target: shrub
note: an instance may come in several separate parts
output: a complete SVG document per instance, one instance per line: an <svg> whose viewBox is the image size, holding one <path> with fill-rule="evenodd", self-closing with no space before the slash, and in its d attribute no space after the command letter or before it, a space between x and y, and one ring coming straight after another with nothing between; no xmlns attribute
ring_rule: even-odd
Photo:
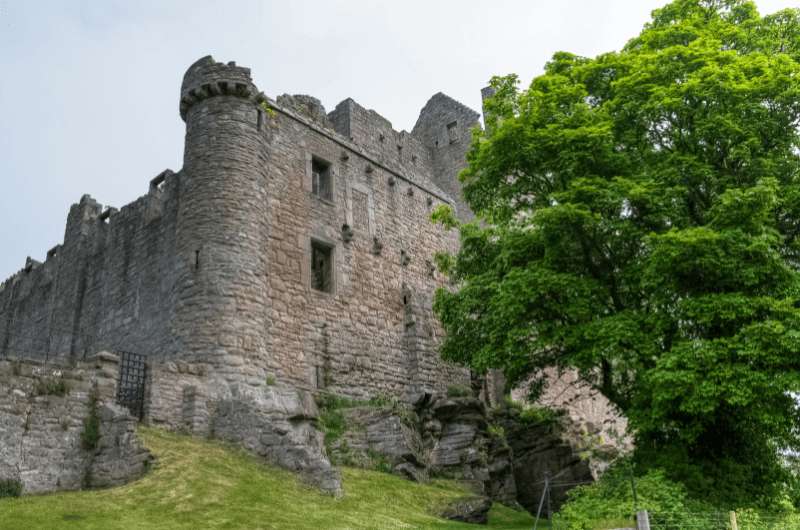
<svg viewBox="0 0 800 530"><path fill-rule="evenodd" d="M97 408L97 394L95 388L89 395L89 409L88 414L84 421L84 427L81 433L81 445L84 450L89 451L96 449L100 438L100 420Z"/></svg>
<svg viewBox="0 0 800 530"><path fill-rule="evenodd" d="M34 391L35 395L39 396L46 395L50 395L65 396L69 391L68 383L61 377L54 376L52 377L41 377L37 379Z"/></svg>
<svg viewBox="0 0 800 530"><path fill-rule="evenodd" d="M15 479L0 479L0 498L18 497L21 496L23 488L22 484L19 480Z"/></svg>
<svg viewBox="0 0 800 530"><path fill-rule="evenodd" d="M635 478L638 506L634 504L629 463L627 460L616 463L597 483L578 487L569 492L567 501L555 516L558 527L573 530L587 530L597 528L605 528L604 524L623 525L631 522L637 509L647 509L650 513L652 522L667 525L671 528L706 528L704 518L697 516L703 512L718 512L711 507L689 500L683 485L666 479L663 471L655 469ZM709 525L714 522L708 519Z"/></svg>
<svg viewBox="0 0 800 530"><path fill-rule="evenodd" d="M488 433L490 437L497 438L505 438L505 431L503 425L492 424L488 426Z"/></svg>
<svg viewBox="0 0 800 530"><path fill-rule="evenodd" d="M519 422L526 424L552 425L558 423L564 414L564 411L560 410L543 407L533 406L523 407L519 416Z"/></svg>
<svg viewBox="0 0 800 530"><path fill-rule="evenodd" d="M391 473L393 467L391 463L386 456L371 449L367 449L367 455L371 464L370 467L374 470L380 472L387 473Z"/></svg>
<svg viewBox="0 0 800 530"><path fill-rule="evenodd" d="M451 385L447 387L446 395L451 398L467 397L472 396L472 392L470 388L466 386L462 385Z"/></svg>
<svg viewBox="0 0 800 530"><path fill-rule="evenodd" d="M800 527L800 514L794 513L761 513L752 509L736 510L736 512L739 528L750 530L769 530L777 528L796 528Z"/></svg>
<svg viewBox="0 0 800 530"><path fill-rule="evenodd" d="M265 382L267 386L273 386L276 384L276 380L275 376L270 374L266 376Z"/></svg>

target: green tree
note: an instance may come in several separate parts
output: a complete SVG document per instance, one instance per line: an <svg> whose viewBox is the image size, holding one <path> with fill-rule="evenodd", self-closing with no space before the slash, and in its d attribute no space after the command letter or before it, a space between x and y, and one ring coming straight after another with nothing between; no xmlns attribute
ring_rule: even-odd
<svg viewBox="0 0 800 530"><path fill-rule="evenodd" d="M487 104L486 132L476 131L462 178L466 200L483 221L459 227L462 245L459 254L438 259L456 287L438 291L434 306L447 332L442 355L480 371L501 367L513 384L547 366L572 367L627 414L636 433L639 461L666 467L671 476L709 499L740 504L769 503L790 478L781 467L780 450L798 447L799 409L790 392L800 392L800 218L800 10L789 10L761 18L752 2L740 0L679 0L653 12L652 21L620 51L589 58L558 52L527 90L519 90L516 75L492 79L496 94ZM447 225L453 218L440 210L434 217Z"/></svg>

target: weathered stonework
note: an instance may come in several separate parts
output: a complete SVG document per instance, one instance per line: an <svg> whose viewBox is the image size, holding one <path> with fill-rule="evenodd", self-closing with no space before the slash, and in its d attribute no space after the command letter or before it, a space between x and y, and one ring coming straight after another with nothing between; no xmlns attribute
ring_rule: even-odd
<svg viewBox="0 0 800 530"><path fill-rule="evenodd" d="M535 406L562 412L563 416L559 423L559 435L564 442L569 445L575 454L583 454L591 479L598 479L613 461L624 455L631 453L633 449L633 439L628 430L628 422L619 410L604 396L581 379L576 371L549 368L542 374L546 381L541 394L536 401ZM518 386L511 391L511 398L520 403L527 403L530 382Z"/></svg>
<svg viewBox="0 0 800 530"><path fill-rule="evenodd" d="M430 212L441 203L458 206L456 174L464 165L470 129L478 123L478 113L439 93L426 104L412 133L395 131L385 118L347 98L328 114L315 97L286 95L270 100L253 84L249 69L206 57L189 67L181 85L179 111L187 126L183 168L153 177L147 194L122 208L105 208L86 194L70 209L63 243L53 248L42 263L29 259L24 269L0 285L0 359L17 357L73 364L101 350L134 352L148 356L149 369L144 421L236 441L287 467L312 470L315 482L335 491L314 427L315 413L306 407L306 393L323 391L359 398L386 394L406 401L422 392L444 391L450 384L468 384L468 371L441 361L436 350L442 332L432 312L432 294L444 281L432 266L436 252L456 250L458 235L430 222ZM331 273L323 291L315 288L312 254L319 246L329 254ZM287 450L278 450L276 440L285 440ZM325 179L325 195L316 187Z"/></svg>
<svg viewBox="0 0 800 530"><path fill-rule="evenodd" d="M432 477L442 477L457 480L468 486L475 496L501 502L511 506L517 506L511 450L501 433L492 433L489 429L489 414L483 402L475 397L450 398L443 395L421 394L413 404L396 403L382 406L361 406L342 409L345 429L340 438L331 443L332 455L336 462L365 467L374 466L376 458L391 472L422 483Z"/></svg>
<svg viewBox="0 0 800 530"><path fill-rule="evenodd" d="M31 261L0 288L0 354L74 361L101 349L133 351L155 359L200 362L230 382L256 384L270 376L303 390L325 389L358 398L382 392L404 398L419 390L443 390L448 382L464 381L467 372L441 362L435 351L441 331L431 313L431 294L443 281L430 267L435 252L456 249L457 237L429 221L430 211L439 204L456 202L443 188L464 164L469 129L477 123L478 114L439 93L423 109L414 133L394 131L388 121L348 99L327 115L319 102L308 96L282 96L273 102L257 90L247 68L215 62L208 56L189 67L182 85L180 111L187 125L184 167L177 173L167 170L154 179L147 195L120 209L105 209L87 195L71 208L63 243L52 250L43 263ZM312 240L333 247L333 292L321 292L311 288L310 256ZM312 194L312 158L331 165L333 193L331 201Z"/></svg>
<svg viewBox="0 0 800 530"><path fill-rule="evenodd" d="M20 480L25 494L86 487L104 487L122 484L140 476L146 471L150 458L149 452L142 447L135 434L136 421L126 410L115 403L117 370L117 358L109 354L100 354L88 362L73 367L45 366L41 363L0 360L0 479ZM85 447L81 437L93 405L98 419L98 434L93 447Z"/></svg>
<svg viewBox="0 0 800 530"><path fill-rule="evenodd" d="M489 436L485 404L473 398L444 399L448 386L474 387L492 407L503 404L504 380L498 372L471 380L468 370L441 361L437 351L443 332L432 311L433 292L446 282L433 265L436 253L457 251L459 235L429 221L433 208L449 203L463 221L474 218L462 197L457 174L465 166L471 128L479 126L477 113L439 92L426 103L412 132L396 131L385 118L347 98L329 112L311 95L284 95L271 100L253 84L249 69L204 57L189 67L181 85L179 111L186 124L184 160L180 171L165 170L151 180L147 194L120 208L105 208L86 194L69 209L63 243L52 248L42 263L28 258L23 269L0 285L0 364L19 358L79 367L97 351L133 352L148 357L143 420L151 424L235 442L277 464L303 473L309 481L332 493L340 493L339 475L331 468L318 430L313 394L328 393L358 399L386 396L415 407L420 422L411 429L394 414L368 415L357 419L368 428L350 442L390 458L395 471L419 480L431 473L469 481L478 494L514 504L514 449L500 436ZM34 439L48 457L72 462L60 476L49 474L40 462L25 470L24 482L30 491L77 487L78 477L90 468L93 484L114 484L138 474L138 452L127 415L110 399L103 400L101 442L91 461L77 457L74 432L86 392L32 404L43 418L61 409L72 437L62 439L19 431L20 404L29 398L12 377L0 370L0 410L9 416L5 451ZM580 417L572 423L594 436L593 409L577 398L569 403ZM480 514L485 504L468 502ZM8 454L9 463L23 458Z"/></svg>

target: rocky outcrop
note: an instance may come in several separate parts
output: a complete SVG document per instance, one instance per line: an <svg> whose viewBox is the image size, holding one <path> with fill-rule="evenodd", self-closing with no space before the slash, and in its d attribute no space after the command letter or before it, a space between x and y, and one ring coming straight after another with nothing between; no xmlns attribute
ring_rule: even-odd
<svg viewBox="0 0 800 530"><path fill-rule="evenodd" d="M495 428L489 430L490 442L488 450L489 476L487 495L494 500L510 507L520 507L517 498L518 494L514 469L514 453L506 438L505 433Z"/></svg>
<svg viewBox="0 0 800 530"><path fill-rule="evenodd" d="M312 396L308 393L285 386L269 385L258 388L240 385L232 386L230 394L214 403L215 413L212 417L211 431L214 437L236 443L275 464L287 469L299 472L308 482L331 494L338 495L342 493L339 473L331 465L325 453L322 433L315 428L318 411Z"/></svg>
<svg viewBox="0 0 800 530"><path fill-rule="evenodd" d="M515 506L516 492L511 460L511 449L500 436L489 429L487 410L479 399L468 397L451 398L439 395L422 394L412 406L396 403L383 406L364 406L345 408L340 411L346 430L330 444L332 460L337 463L382 469L418 481L425 481L432 476L454 479L466 484L478 498L489 498Z"/></svg>
<svg viewBox="0 0 800 530"><path fill-rule="evenodd" d="M331 459L336 463L365 468L381 468L417 482L426 482L429 478L428 457L423 448L417 418L413 411L400 405L381 406L363 406L348 408L341 411L344 423L347 427L340 437L331 443Z"/></svg>
<svg viewBox="0 0 800 530"><path fill-rule="evenodd" d="M546 422L533 422L521 420L518 409L508 408L497 414L495 420L503 427L505 438L511 449L513 456L513 471L516 490L516 500L528 511L536 513L543 494L545 477L548 476L552 484L550 495L552 508L556 510L566 499L567 492L577 484L589 483L594 480L588 459L581 457L563 437L558 421Z"/></svg>
<svg viewBox="0 0 800 530"><path fill-rule="evenodd" d="M535 513L542 496L545 477L549 477L551 485L551 506L555 509L565 501L567 492L578 484L593 482L610 462L623 454L618 446L598 436L587 436L569 415L544 409L528 409L525 413L523 407L504 405L488 410L482 400L472 397L450 397L426 393L419 396L412 405L393 403L380 406L364 404L360 406L346 405L338 409L340 430L329 444L331 458L334 463L384 470L418 481L424 481L433 476L457 480L467 485L473 493L469 505L477 498L487 498L510 506L521 507ZM453 510L451 515L465 511Z"/></svg>
<svg viewBox="0 0 800 530"><path fill-rule="evenodd" d="M486 408L480 400L470 397L450 398L438 395L425 395L416 405L422 428L423 443L429 455L430 468L433 475L460 480L470 485L473 490L479 493L485 493L488 489L487 484L490 478L489 472L488 451L489 441Z"/></svg>
<svg viewBox="0 0 800 530"><path fill-rule="evenodd" d="M482 524L488 523L488 513L492 505L492 501L489 497L483 496L466 496L455 500L449 503L440 513L441 517L451 520L469 523Z"/></svg>
<svg viewBox="0 0 800 530"><path fill-rule="evenodd" d="M144 419L150 424L201 436L222 439L239 445L263 458L270 463L299 473L309 483L335 496L341 493L341 481L338 473L331 465L326 454L322 434L317 428L319 411L313 397L310 393L270 378L221 378L213 366L182 361L169 361L161 363L150 363L148 367L148 389L150 396Z"/></svg>
<svg viewBox="0 0 800 530"><path fill-rule="evenodd" d="M545 384L540 395L532 405L561 412L563 416L560 421L560 437L570 445L575 453L583 454L595 481L607 468L614 459L633 450L633 440L628 431L628 421L622 414L605 396L582 380L576 371L550 368L543 373ZM529 382L512 390L511 395L516 402L528 404Z"/></svg>

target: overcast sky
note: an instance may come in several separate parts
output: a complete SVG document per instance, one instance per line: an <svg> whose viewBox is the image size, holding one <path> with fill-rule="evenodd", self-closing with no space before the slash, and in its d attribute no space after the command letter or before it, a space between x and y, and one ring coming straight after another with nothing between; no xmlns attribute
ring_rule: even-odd
<svg viewBox="0 0 800 530"><path fill-rule="evenodd" d="M397 130L411 129L423 104L439 90L479 111L481 89L493 74L518 73L526 85L555 51L564 50L588 56L617 49L638 33L652 9L664 4L664 0L398 0L390 1L345 0L109 1L66 1L0 0L0 253L0 281L21 268L27 255L42 261L47 250L61 241L68 207L87 192L101 203L119 207L145 193L150 179L166 168L181 169L184 126L178 115L178 92L184 70L197 59L210 53L218 60L251 67L255 83L271 98L283 93L304 93L318 97L329 111L347 96L387 117ZM761 14L798 4L796 0L758 0Z"/></svg>

